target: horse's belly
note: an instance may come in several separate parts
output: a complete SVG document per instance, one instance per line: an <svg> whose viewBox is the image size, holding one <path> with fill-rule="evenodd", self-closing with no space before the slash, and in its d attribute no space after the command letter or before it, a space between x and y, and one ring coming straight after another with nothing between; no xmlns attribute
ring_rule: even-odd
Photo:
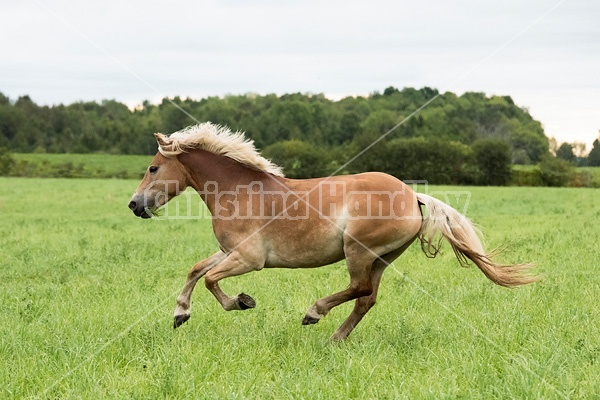
<svg viewBox="0 0 600 400"><path fill-rule="evenodd" d="M290 237L288 241L282 240L281 243L272 243L271 249L267 255L265 267L270 268L310 268L324 266L344 259L343 242L341 237L323 238L317 241L304 241L301 239L292 240Z"/></svg>

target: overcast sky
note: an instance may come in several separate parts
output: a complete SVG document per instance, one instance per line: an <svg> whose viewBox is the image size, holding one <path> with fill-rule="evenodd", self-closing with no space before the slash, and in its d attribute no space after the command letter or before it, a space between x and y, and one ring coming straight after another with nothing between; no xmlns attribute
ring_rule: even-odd
<svg viewBox="0 0 600 400"><path fill-rule="evenodd" d="M475 0L365 1L241 1L128 1L0 0L0 91L14 100L20 95L29 94L36 103L55 104L86 100L116 99L130 105L174 95L196 98L253 92L258 94L299 92L322 93L335 99L348 95L366 95L389 87L431 87L460 94L466 91L477 91L497 95L509 95L544 125L546 134L561 141L585 141L589 147L600 131L600 0L518 0L488 1Z"/></svg>

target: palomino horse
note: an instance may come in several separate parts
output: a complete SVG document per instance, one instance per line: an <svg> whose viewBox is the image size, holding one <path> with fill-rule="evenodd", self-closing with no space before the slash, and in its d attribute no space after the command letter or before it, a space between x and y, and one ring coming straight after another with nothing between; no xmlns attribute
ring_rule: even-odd
<svg viewBox="0 0 600 400"><path fill-rule="evenodd" d="M169 137L155 133L159 149L129 204L129 208L139 217L150 218L156 210L190 186L197 191L212 215L213 229L221 250L191 268L177 303L174 316L175 329L190 318L190 298L197 281L204 276L206 286L225 310L243 310L255 307L255 300L243 293L230 297L219 288L219 280L266 268L304 268L319 267L346 259L350 280L349 288L318 300L309 308L302 322L306 325L316 323L333 308L355 298L355 308L331 339L344 340L375 303L381 278L386 267L399 256L418 238L426 254L434 257L437 253L441 236L448 240L461 263L471 259L491 281L503 286L512 287L532 282L537 279L523 273L530 265L498 265L486 253L471 222L457 211L435 198L415 192L401 181L385 173L372 173L303 180L286 179L280 168L263 158L243 135L209 123L205 123L176 132ZM428 210L426 218L421 212L421 204Z"/></svg>

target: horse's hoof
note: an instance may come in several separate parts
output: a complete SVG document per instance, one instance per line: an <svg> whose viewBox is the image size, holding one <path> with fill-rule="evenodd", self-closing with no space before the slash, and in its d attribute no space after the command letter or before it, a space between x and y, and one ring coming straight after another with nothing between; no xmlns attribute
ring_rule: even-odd
<svg viewBox="0 0 600 400"><path fill-rule="evenodd" d="M307 315L303 318L302 323L302 325L309 325L318 323L320 319Z"/></svg>
<svg viewBox="0 0 600 400"><path fill-rule="evenodd" d="M190 315L188 314L181 314L183 315L178 315L174 317L174 321L173 328L175 329L177 328L187 321L190 317Z"/></svg>
<svg viewBox="0 0 600 400"><path fill-rule="evenodd" d="M244 310L252 308L255 308L256 304L255 300L247 294L241 293L237 296L237 303L240 308L240 310Z"/></svg>

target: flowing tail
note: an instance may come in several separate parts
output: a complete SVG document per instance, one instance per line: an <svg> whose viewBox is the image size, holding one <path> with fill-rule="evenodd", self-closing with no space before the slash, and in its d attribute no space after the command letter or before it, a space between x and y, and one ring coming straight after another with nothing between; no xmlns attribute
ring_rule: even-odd
<svg viewBox="0 0 600 400"><path fill-rule="evenodd" d="M428 215L424 219L419 235L422 249L428 257L433 258L438 254L442 237L449 241L461 265L466 266L468 262L467 259L471 260L490 280L499 285L507 287L514 287L534 282L541 278L525 274L532 264L524 264L504 265L493 262L491 254L486 254L476 228L470 220L448 205L439 200L424 194L417 193L417 200L427 207Z"/></svg>

